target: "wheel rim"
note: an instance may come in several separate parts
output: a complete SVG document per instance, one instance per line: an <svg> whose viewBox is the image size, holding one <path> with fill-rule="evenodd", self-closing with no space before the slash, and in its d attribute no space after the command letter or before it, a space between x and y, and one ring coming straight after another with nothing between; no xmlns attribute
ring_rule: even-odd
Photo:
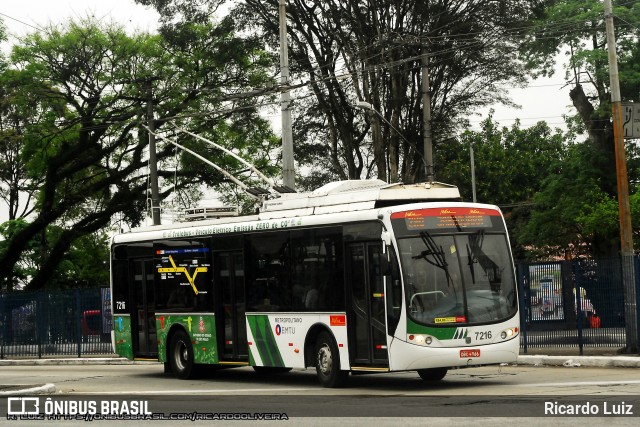
<svg viewBox="0 0 640 427"><path fill-rule="evenodd" d="M177 369L181 371L185 369L188 358L188 351L187 347L184 342L181 340L176 343L174 350L174 358Z"/></svg>
<svg viewBox="0 0 640 427"><path fill-rule="evenodd" d="M321 373L325 375L329 375L332 370L332 357L331 350L328 344L324 343L318 351L317 356L317 365Z"/></svg>

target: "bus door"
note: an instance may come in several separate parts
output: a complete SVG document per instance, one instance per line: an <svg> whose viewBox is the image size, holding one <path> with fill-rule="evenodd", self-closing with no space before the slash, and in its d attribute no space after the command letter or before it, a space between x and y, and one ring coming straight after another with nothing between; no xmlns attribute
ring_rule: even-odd
<svg viewBox="0 0 640 427"><path fill-rule="evenodd" d="M352 367L364 366L384 368L388 366L388 359L385 317L384 281L380 266L380 259L383 255L381 242L370 243L355 243L347 245L347 281L351 296L349 330L350 348L353 350L350 355Z"/></svg>
<svg viewBox="0 0 640 427"><path fill-rule="evenodd" d="M158 350L156 331L155 306L154 279L154 265L152 259L137 259L131 261L133 274L133 305L135 312L131 314L131 322L134 357L147 357L156 358Z"/></svg>
<svg viewBox="0 0 640 427"><path fill-rule="evenodd" d="M216 291L216 318L218 345L222 359L233 360L244 359L248 357L246 322L246 307L244 266L243 251L237 251L219 252L214 255L214 280Z"/></svg>

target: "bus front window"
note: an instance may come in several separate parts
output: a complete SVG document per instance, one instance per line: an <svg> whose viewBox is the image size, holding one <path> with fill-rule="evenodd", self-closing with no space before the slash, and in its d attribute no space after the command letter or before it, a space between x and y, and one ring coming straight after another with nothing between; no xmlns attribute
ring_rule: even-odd
<svg viewBox="0 0 640 427"><path fill-rule="evenodd" d="M514 315L517 310L516 287L505 234L488 234L481 230L474 233L457 233L433 235L426 231L421 231L418 236L403 238L398 240L406 288L407 302L410 317L415 321L422 324L449 324L454 323L475 324L502 321Z"/></svg>

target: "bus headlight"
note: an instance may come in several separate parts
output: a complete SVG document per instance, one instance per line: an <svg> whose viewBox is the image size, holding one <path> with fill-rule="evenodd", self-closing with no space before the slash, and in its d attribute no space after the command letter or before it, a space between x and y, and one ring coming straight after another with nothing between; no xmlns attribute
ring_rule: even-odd
<svg viewBox="0 0 640 427"><path fill-rule="evenodd" d="M428 336L418 334L414 335L415 334L412 334L408 335L408 341L419 345L431 345L433 341L433 337L426 335Z"/></svg>
<svg viewBox="0 0 640 427"><path fill-rule="evenodd" d="M515 328L509 328L501 332L501 339L505 340L513 337L518 334L518 329L517 327Z"/></svg>

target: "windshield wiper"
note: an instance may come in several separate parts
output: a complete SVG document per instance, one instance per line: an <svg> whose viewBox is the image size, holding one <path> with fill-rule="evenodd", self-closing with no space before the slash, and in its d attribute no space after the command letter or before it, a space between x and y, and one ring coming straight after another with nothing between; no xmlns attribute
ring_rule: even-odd
<svg viewBox="0 0 640 427"><path fill-rule="evenodd" d="M445 258L444 251L441 246L438 246L432 236L426 231L420 232L420 236L426 248L417 255L412 256L412 259L422 259L434 266L443 270L446 277L448 286L451 286L451 278L448 269L448 264Z"/></svg>
<svg viewBox="0 0 640 427"><path fill-rule="evenodd" d="M468 236L469 244L466 245L467 254L468 260L468 265L470 270L472 281L475 285L475 275L474 264L479 262L478 254L482 254L482 248L484 237L484 230L480 230L476 233Z"/></svg>
<svg viewBox="0 0 640 427"><path fill-rule="evenodd" d="M479 262L477 258L471 249L470 248L468 243L466 246L468 262L468 267L469 265L472 281L472 283L476 284L475 283L475 275L474 264Z"/></svg>
<svg viewBox="0 0 640 427"><path fill-rule="evenodd" d="M412 256L412 259L423 259L429 263L437 267L445 270L448 266L447 262L446 262L443 249L439 247L428 232L424 231L419 233L422 240L426 247L426 249L422 251L418 255ZM433 259L429 259L430 256Z"/></svg>

